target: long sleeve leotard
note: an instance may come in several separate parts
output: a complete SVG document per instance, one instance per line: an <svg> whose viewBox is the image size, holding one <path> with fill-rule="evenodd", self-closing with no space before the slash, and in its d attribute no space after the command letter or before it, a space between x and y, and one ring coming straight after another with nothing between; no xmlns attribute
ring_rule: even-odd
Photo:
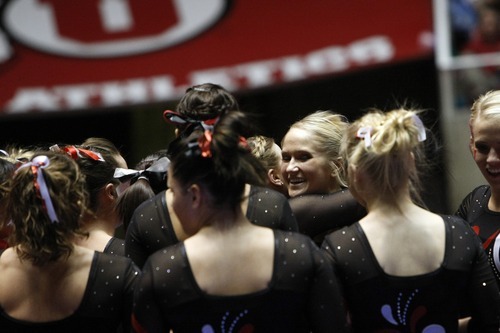
<svg viewBox="0 0 500 333"><path fill-rule="evenodd" d="M168 210L166 199L165 190L151 199L145 202L138 207L134 213L126 233L125 242L125 249L126 255L132 259L139 267L142 267L149 255L162 248L175 244L179 241L174 231ZM298 231L297 223L286 197L277 191L262 187L255 186L251 186L246 216L254 224L280 230L291 231Z"/></svg>

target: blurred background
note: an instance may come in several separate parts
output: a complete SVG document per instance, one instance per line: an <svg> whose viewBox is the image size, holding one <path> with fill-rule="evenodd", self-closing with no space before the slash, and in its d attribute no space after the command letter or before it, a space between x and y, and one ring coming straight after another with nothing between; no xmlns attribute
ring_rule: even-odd
<svg viewBox="0 0 500 333"><path fill-rule="evenodd" d="M424 199L433 212L453 213L463 197L476 186L484 182L468 151L468 120L470 105L478 95L499 87L500 43L500 7L497 0L435 0L331 1L239 0L90 0L80 1L54 0L0 0L0 147L61 143L76 144L91 136L108 138L119 146L130 167L153 151L165 148L173 137L173 128L162 120L163 109L174 109L179 98L189 86L206 82L219 83L235 95L244 111L259 114L261 134L273 137L278 143L293 122L316 110L333 110L353 120L371 107L387 110L403 105L424 109L423 120L434 136L431 154L432 169L426 174Z"/></svg>

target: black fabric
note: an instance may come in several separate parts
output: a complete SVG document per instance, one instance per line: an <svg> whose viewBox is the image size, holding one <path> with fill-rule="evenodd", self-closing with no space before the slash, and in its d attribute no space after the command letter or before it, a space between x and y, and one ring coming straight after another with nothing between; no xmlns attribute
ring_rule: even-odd
<svg viewBox="0 0 500 333"><path fill-rule="evenodd" d="M121 239L116 237L112 237L106 246L103 252L106 253L122 256L125 256L125 241Z"/></svg>
<svg viewBox="0 0 500 333"><path fill-rule="evenodd" d="M466 220L482 241L483 247L487 255L489 263L494 273L500 288L500 247L495 253L495 244L498 249L500 242L500 212L495 212L488 209L488 202L491 196L491 191L489 185L483 185L476 188L464 198L456 213L459 216Z"/></svg>
<svg viewBox="0 0 500 333"><path fill-rule="evenodd" d="M136 290L134 316L137 321L146 332L168 332L171 328L175 332L287 332L342 332L345 327L345 315L338 287L335 282L334 275L318 247L306 236L296 233L275 230L275 251L273 275L267 289L252 294L235 296L215 296L204 293L197 285L185 253L184 243L180 243L157 252L151 256L145 264L142 277Z"/></svg>
<svg viewBox="0 0 500 333"><path fill-rule="evenodd" d="M357 202L348 189L343 189L335 193L325 194L307 194L295 197L289 199L289 203L297 221L300 232L311 237L320 247L325 235L341 227L349 225L359 220L366 215L366 209Z"/></svg>
<svg viewBox="0 0 500 333"><path fill-rule="evenodd" d="M93 260L86 289L81 304L75 313L71 316L62 320L43 323L33 323L14 319L6 314L0 306L0 332L5 333L54 333L81 332L106 333L115 332L120 328L126 332L130 331L130 320L134 289L134 284L140 272L130 259L113 255L102 253L96 251Z"/></svg>
<svg viewBox="0 0 500 333"><path fill-rule="evenodd" d="M154 197L141 204L135 211L126 232L125 243L125 249L126 255L132 259L139 267L142 267L149 255L162 248L178 243L168 211L165 190ZM257 225L288 231L297 231L298 227L286 197L278 192L264 187L252 186L250 191L247 211L246 216L253 223Z"/></svg>
<svg viewBox="0 0 500 333"><path fill-rule="evenodd" d="M351 318L354 332L427 332L457 332L457 324L461 309L466 305L470 306L472 319L470 332L498 333L500 321L500 298L498 288L478 238L465 221L455 216L443 216L446 229L446 245L444 261L439 269L430 273L412 277L397 277L386 274L378 263L367 239L359 223L341 229L327 236L322 247L327 254L341 282L346 302Z"/></svg>

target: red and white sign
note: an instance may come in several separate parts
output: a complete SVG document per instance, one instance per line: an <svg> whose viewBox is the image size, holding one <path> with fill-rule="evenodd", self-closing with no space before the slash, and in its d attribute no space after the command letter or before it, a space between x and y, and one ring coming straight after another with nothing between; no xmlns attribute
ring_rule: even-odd
<svg viewBox="0 0 500 333"><path fill-rule="evenodd" d="M41 111L61 111L110 107L166 101L178 98L189 85L206 82L218 83L232 91L257 88L340 73L368 66L384 64L427 56L433 52L432 21L432 5L430 0L383 0L379 1L301 0L90 0L4 0L0 17L4 30L0 31L0 114L5 115Z"/></svg>

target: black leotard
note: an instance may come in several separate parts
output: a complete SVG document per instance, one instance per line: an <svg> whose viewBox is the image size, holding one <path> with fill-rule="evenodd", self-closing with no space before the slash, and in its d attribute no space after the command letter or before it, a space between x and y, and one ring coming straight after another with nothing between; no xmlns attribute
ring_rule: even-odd
<svg viewBox="0 0 500 333"><path fill-rule="evenodd" d="M484 185L478 187L465 197L456 213L459 216L468 221L472 228L479 236L483 244L483 247L486 252L490 264L500 288L500 212L495 212L488 209L488 202L491 195L491 191L489 185Z"/></svg>
<svg viewBox="0 0 500 333"><path fill-rule="evenodd" d="M116 237L112 237L107 244L103 252L116 255L125 256L125 241L122 239Z"/></svg>
<svg viewBox="0 0 500 333"><path fill-rule="evenodd" d="M374 332L457 332L458 318L463 307L470 306L472 319L469 332L498 333L500 318L500 298L498 288L478 238L464 220L455 216L443 217L446 228L446 244L444 260L440 268L430 273L411 277L399 277L386 274L379 265L361 226L357 223L326 236L323 248L329 256L342 285L347 307L351 316L353 331L365 333Z"/></svg>
<svg viewBox="0 0 500 333"><path fill-rule="evenodd" d="M73 315L62 320L40 323L29 322L12 318L0 308L0 332L5 333L17 332L30 333L86 333L90 332L97 333L107 333L116 332L119 326L123 325L124 331L128 332L130 325L130 318L132 303L134 283L139 276L140 272L130 259L123 257L95 251L90 272L82 301Z"/></svg>
<svg viewBox="0 0 500 333"><path fill-rule="evenodd" d="M166 199L165 190L153 198L148 200L139 206L134 213L126 233L125 244L126 255L132 259L139 267L142 267L148 256L158 250L170 245L176 244L179 240L175 234L169 214ZM251 186L246 216L253 223L257 225L288 231L297 231L298 229L296 221L286 197L277 191L262 187L255 186Z"/></svg>
<svg viewBox="0 0 500 333"><path fill-rule="evenodd" d="M291 198L289 200L291 208L296 218L300 232L309 236L320 246L325 235L341 227L349 225L359 220L366 215L366 209L357 202L348 189L342 189L340 191L328 194L307 194Z"/></svg>
<svg viewBox="0 0 500 333"><path fill-rule="evenodd" d="M156 252L148 260L143 269L143 274L136 289L134 301L134 326L137 332L168 332L171 328L175 333L250 332L271 332L275 333L306 332L345 332L345 314L338 287L335 281L333 273L322 253L308 237L298 233L275 230L275 249L273 274L267 289L252 294L233 296L222 296L208 295L197 285L188 260L183 242Z"/></svg>

